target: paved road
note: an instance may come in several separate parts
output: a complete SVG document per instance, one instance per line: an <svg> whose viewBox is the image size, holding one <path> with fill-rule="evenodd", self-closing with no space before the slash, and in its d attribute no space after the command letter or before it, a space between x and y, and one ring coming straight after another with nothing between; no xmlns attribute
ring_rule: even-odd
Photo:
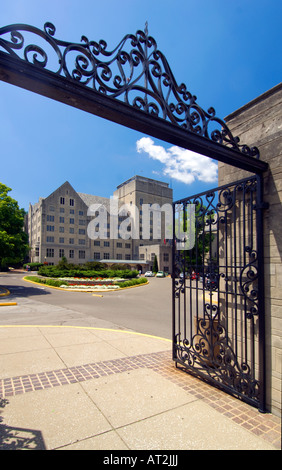
<svg viewBox="0 0 282 470"><path fill-rule="evenodd" d="M90 293L67 292L29 283L23 280L24 273L0 273L0 285L9 289L11 293L9 298L1 298L0 302L7 301L16 301L18 306L0 306L0 325L23 324L68 325L122 328L171 339L171 311L172 307L171 290L171 278L149 278L149 285L121 291L104 293L102 297L94 296Z"/></svg>

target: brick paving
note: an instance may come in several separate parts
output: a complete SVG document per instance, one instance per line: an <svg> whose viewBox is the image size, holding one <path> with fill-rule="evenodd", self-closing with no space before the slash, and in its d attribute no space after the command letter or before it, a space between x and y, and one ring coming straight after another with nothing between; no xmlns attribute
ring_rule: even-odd
<svg viewBox="0 0 282 470"><path fill-rule="evenodd" d="M104 361L34 374L29 374L0 380L0 400L20 394L76 383L141 368L150 368L197 398L202 400L227 418L265 440L277 448L281 450L281 420L276 415L259 413L255 408L198 379L175 367L174 363L171 358L171 352L167 351L138 355L125 358Z"/></svg>

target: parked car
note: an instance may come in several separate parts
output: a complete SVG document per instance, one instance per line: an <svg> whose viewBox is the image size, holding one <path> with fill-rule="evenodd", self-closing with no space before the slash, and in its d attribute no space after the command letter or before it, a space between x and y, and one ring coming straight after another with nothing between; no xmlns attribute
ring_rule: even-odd
<svg viewBox="0 0 282 470"><path fill-rule="evenodd" d="M156 277L165 277L165 275L164 271L158 271L156 275Z"/></svg>
<svg viewBox="0 0 282 470"><path fill-rule="evenodd" d="M146 272L145 272L144 276L147 277L154 277L154 273L152 271L148 271Z"/></svg>
<svg viewBox="0 0 282 470"><path fill-rule="evenodd" d="M219 284L218 276L214 274L212 274L212 275L208 273L205 277L204 286L205 288L211 290L215 290L218 288Z"/></svg>
<svg viewBox="0 0 282 470"><path fill-rule="evenodd" d="M193 271L190 278L191 278L191 280L197 279L200 280L200 274Z"/></svg>

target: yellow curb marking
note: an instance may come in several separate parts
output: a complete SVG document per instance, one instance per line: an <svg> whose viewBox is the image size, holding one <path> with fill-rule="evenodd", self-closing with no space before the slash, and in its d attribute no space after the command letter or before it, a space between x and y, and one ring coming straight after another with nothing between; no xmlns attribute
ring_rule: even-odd
<svg viewBox="0 0 282 470"><path fill-rule="evenodd" d="M0 306L8 306L17 305L17 303L15 302L6 302L2 303L1 301Z"/></svg>
<svg viewBox="0 0 282 470"><path fill-rule="evenodd" d="M3 293L2 294L1 292L0 297L2 297L10 295L10 291L8 289L4 288L1 289L3 289L7 292Z"/></svg>
<svg viewBox="0 0 282 470"><path fill-rule="evenodd" d="M209 298L209 294L208 294L204 296L202 294L202 299L209 303L210 302ZM212 297L211 301L212 305L214 303L218 303L218 299L213 299Z"/></svg>
<svg viewBox="0 0 282 470"><path fill-rule="evenodd" d="M166 338L156 336L147 334L130 331L113 329L107 328L89 327L85 327L66 325L0 325L0 328L67 328L82 329L86 329L104 331L123 333L147 337L160 340L171 342L171 340Z"/></svg>

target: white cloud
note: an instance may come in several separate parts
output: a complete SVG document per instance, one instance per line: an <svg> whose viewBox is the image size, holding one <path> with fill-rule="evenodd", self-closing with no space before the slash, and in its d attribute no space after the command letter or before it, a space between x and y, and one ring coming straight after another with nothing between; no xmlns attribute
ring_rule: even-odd
<svg viewBox="0 0 282 470"><path fill-rule="evenodd" d="M164 165L163 174L186 184L190 184L197 180L208 183L217 182L217 177L218 165L210 158L176 146L171 147L166 150L163 146L156 145L152 139L148 137L142 137L136 144L138 153L144 152L147 153L150 158L160 161Z"/></svg>

